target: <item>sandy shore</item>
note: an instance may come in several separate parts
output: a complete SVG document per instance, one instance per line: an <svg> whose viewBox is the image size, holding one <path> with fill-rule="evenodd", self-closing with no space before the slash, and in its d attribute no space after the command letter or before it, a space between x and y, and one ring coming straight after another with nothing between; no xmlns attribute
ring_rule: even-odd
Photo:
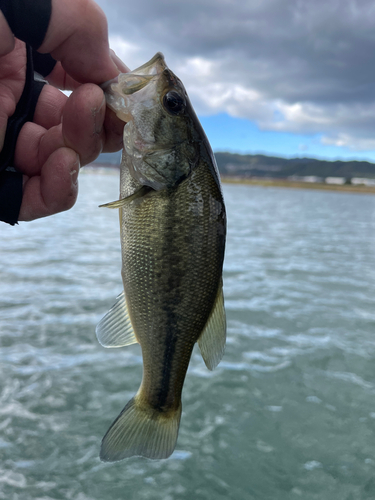
<svg viewBox="0 0 375 500"><path fill-rule="evenodd" d="M371 187L362 185L340 185L321 183L299 182L295 181L272 179L251 179L236 177L232 177L222 176L221 179L223 183L242 184L266 187L280 187L287 188L310 189L314 189L336 191L343 192L366 193L375 194L375 187Z"/></svg>
<svg viewBox="0 0 375 500"><path fill-rule="evenodd" d="M340 185L321 183L302 182L279 179L266 179L256 178L258 179L225 176L221 176L222 183L242 184L266 187L280 187L287 188L310 189L314 189L336 191L344 192L365 193L375 194L375 187L371 187L362 185ZM83 168L83 172L89 173L91 171L98 173L117 173L119 169L119 165L93 163L88 165Z"/></svg>

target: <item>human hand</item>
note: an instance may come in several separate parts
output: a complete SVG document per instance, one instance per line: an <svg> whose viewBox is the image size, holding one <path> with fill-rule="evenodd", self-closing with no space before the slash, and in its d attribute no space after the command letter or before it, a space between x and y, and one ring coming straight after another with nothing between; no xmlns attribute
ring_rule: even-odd
<svg viewBox="0 0 375 500"><path fill-rule="evenodd" d="M13 165L24 174L23 198L18 220L31 220L69 209L74 205L77 195L77 179L79 167L92 161L102 152L118 151L122 146L122 131L124 125L106 105L103 93L98 84L113 78L120 72L130 71L109 49L106 18L99 7L91 0L52 0L52 13L46 36L38 51L42 53L50 53L58 62L52 72L46 78L51 85L44 85L35 110L33 122L24 123L17 140ZM3 145L8 117L13 114L24 88L26 69L26 57L25 44L14 38L4 17L0 11L0 150ZM57 88L74 90L69 98Z"/></svg>

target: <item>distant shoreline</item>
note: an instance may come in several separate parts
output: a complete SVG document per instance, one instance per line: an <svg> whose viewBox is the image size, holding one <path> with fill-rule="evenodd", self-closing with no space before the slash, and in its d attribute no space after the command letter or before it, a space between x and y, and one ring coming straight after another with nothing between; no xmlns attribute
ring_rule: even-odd
<svg viewBox="0 0 375 500"><path fill-rule="evenodd" d="M375 194L375 187L371 187L363 185L355 185L345 184L341 185L321 183L293 181L273 178L258 179L235 177L225 176L221 176L221 180L223 183L234 184L240 184L257 186L268 187L296 188L301 189L313 189L346 192L360 193L371 194Z"/></svg>

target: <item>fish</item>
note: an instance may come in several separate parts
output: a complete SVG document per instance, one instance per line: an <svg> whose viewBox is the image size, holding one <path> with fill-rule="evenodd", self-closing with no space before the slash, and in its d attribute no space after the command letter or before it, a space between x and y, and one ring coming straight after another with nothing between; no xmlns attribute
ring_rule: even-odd
<svg viewBox="0 0 375 500"><path fill-rule="evenodd" d="M213 370L222 358L226 340L226 324L222 275L226 236L226 214L219 174L212 149L192 106L182 82L166 65L163 54L157 53L150 61L131 72L122 74L104 85L107 104L125 124L123 136L124 146L120 169L120 199L101 206L119 210L121 242L123 292L118 296L114 305L96 327L96 336L102 346L112 348L139 343L142 351L143 375L139 390L114 421L102 440L100 455L101 461L114 462L133 456L140 456L152 459L166 459L173 453L177 441L181 415L181 393L194 346L197 342L208 370Z"/></svg>

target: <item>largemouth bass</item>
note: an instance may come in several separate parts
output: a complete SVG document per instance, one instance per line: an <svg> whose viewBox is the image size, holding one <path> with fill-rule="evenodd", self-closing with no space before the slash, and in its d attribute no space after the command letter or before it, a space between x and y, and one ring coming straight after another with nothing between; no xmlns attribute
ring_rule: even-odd
<svg viewBox="0 0 375 500"><path fill-rule="evenodd" d="M219 363L225 347L226 325L222 284L222 271L226 232L226 214L218 171L210 145L189 100L183 84L167 67L162 54L158 53L149 62L132 72L121 75L105 87L107 103L126 124L124 128L124 147L120 175L120 200L103 205L112 208L119 208L121 234L123 291L112 308L97 326L97 338L104 347L119 347L138 342L141 346L143 359L143 379L137 394L127 404L103 438L100 457L105 461L117 461L135 455L156 459L169 457L176 446L181 413L181 392L194 345L197 341L206 365L211 370Z"/></svg>

